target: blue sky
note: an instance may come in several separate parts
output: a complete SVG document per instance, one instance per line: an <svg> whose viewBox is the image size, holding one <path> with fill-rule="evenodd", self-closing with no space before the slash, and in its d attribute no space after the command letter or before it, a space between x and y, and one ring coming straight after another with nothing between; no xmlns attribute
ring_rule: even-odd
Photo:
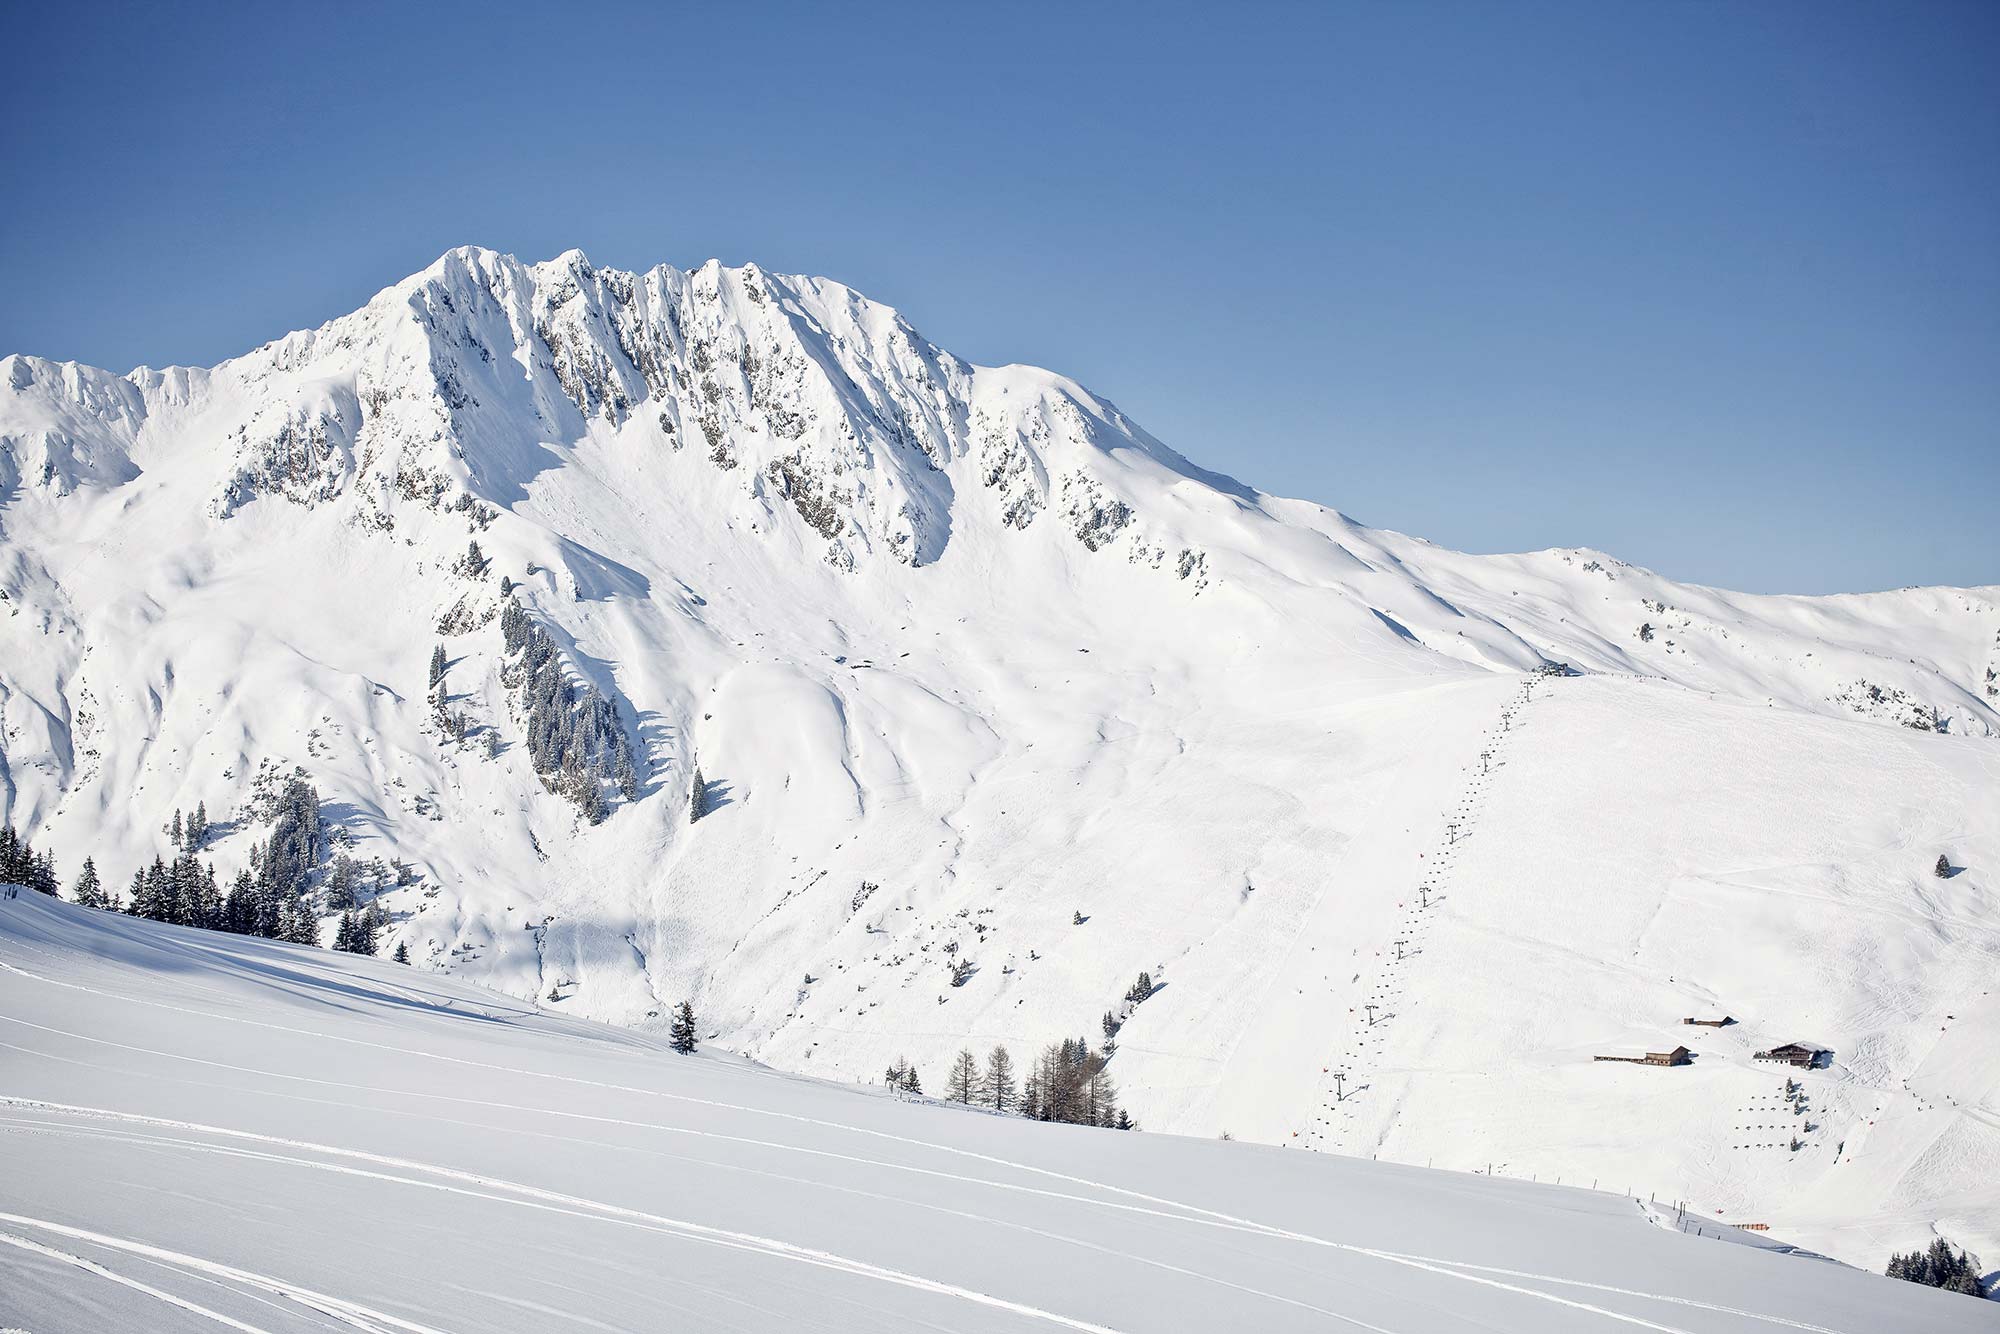
<svg viewBox="0 0 2000 1334"><path fill-rule="evenodd" d="M1 348L108 365L208 363L346 311L456 243L474 242L541 259L574 245L621 268L721 259L833 276L898 307L928 336L975 362L1033 361L1081 378L1199 463L1452 546L1487 551L1590 544L1679 578L1756 590L1813 592L2000 580L2000 4L1624 3L901 6L15 6L1 53Z"/></svg>

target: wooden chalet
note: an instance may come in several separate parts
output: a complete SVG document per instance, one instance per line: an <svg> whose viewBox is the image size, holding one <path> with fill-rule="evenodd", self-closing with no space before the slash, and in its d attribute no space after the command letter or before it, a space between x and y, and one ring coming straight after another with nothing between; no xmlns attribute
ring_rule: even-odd
<svg viewBox="0 0 2000 1334"><path fill-rule="evenodd" d="M1818 1065L1821 1057L1830 1054L1824 1049L1800 1043L1789 1043L1767 1050L1754 1053L1754 1060L1785 1064L1800 1068L1813 1068Z"/></svg>

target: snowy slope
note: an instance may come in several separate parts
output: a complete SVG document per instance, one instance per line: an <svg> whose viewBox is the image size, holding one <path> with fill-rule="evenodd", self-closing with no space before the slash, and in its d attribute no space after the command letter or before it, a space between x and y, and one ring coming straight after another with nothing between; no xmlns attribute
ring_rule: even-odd
<svg viewBox="0 0 2000 1334"><path fill-rule="evenodd" d="M369 1330L421 1334L582 1329L1365 1330L1380 1334L1653 1330L1685 1333L1989 1329L1986 1304L1763 1247L1683 1234L1624 1196L1207 1141L1034 1124L829 1085L725 1059L678 1056L644 1036L555 1016L466 983L374 961L119 918L28 895L0 902L0 1327L52 1330Z"/></svg>
<svg viewBox="0 0 2000 1334"><path fill-rule="evenodd" d="M355 858L403 858L420 876L386 897L415 959L570 1015L646 1027L691 995L724 1044L779 1068L863 1081L905 1056L936 1079L957 1049L1090 1036L1142 968L1166 984L1124 1026L1113 1073L1145 1126L1526 1175L1598 1178L1799 1228L1815 1248L1875 1267L1933 1230L2000 1256L1997 1201L1962 1187L2000 1159L1999 1045L1985 993L2000 961L1993 816L2000 801L2000 589L1929 589L1833 598L1758 597L1680 585L1591 551L1468 557L1204 473L1074 382L1030 367L974 368L838 283L715 266L624 275L570 254L537 266L466 248L342 318L210 370L108 372L11 356L0 376L0 801L73 874L87 853L116 886L161 850L170 813L203 802L219 823L209 851L226 880L259 837L257 782L303 768ZM601 824L543 785L504 680L500 579L564 654L565 671L608 698L638 760L631 797L606 778ZM1728 1137L1779 1080L1747 1052L1796 1037L1833 1047L1809 1147L1774 1158ZM1591 1054L1670 1047L1711 1004L1744 1022L1711 1035L1692 1070L1602 1065ZM442 736L427 697L426 662L442 641L465 742ZM710 782L707 815L686 819L695 768ZM1412 909L1420 884L1448 859L1432 908ZM945 961L971 957L978 971L953 988ZM1527 678L1550 660L1584 675Z"/></svg>

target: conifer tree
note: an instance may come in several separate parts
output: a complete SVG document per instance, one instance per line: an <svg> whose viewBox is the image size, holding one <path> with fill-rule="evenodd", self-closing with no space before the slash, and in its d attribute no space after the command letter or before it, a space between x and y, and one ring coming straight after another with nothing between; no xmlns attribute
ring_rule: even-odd
<svg viewBox="0 0 2000 1334"><path fill-rule="evenodd" d="M60 884L52 854L37 854L27 839L8 826L0 825L0 884L20 885L51 896L60 897Z"/></svg>
<svg viewBox="0 0 2000 1334"><path fill-rule="evenodd" d="M698 1043L696 1028L697 1021L695 1012L689 999L684 999L676 1009L670 1029L670 1039L673 1049L682 1054L691 1054L696 1050Z"/></svg>
<svg viewBox="0 0 2000 1334"><path fill-rule="evenodd" d="M262 934L259 905L254 884L247 869L238 872L224 901L222 916L222 929L233 933L249 935Z"/></svg>
<svg viewBox="0 0 2000 1334"><path fill-rule="evenodd" d="M981 1091L988 1105L1003 1113L1015 1110L1017 1103L1013 1058L1003 1045L996 1045L989 1054Z"/></svg>
<svg viewBox="0 0 2000 1334"><path fill-rule="evenodd" d="M705 782L698 764L694 771L690 792L689 811L689 820L690 824L698 821L704 813L706 801Z"/></svg>
<svg viewBox="0 0 2000 1334"><path fill-rule="evenodd" d="M1951 873L1951 867L1946 857L1941 853L1934 868L1934 875L1939 878L1948 878Z"/></svg>
<svg viewBox="0 0 2000 1334"><path fill-rule="evenodd" d="M358 902L355 892L355 873L353 861L344 853L335 858L334 864L326 879L326 906L329 910L342 912L356 907Z"/></svg>
<svg viewBox="0 0 2000 1334"><path fill-rule="evenodd" d="M87 857L72 892L73 900L81 906L95 908L103 908L107 906L105 895L93 859Z"/></svg>
<svg viewBox="0 0 2000 1334"><path fill-rule="evenodd" d="M947 1091L950 1100L966 1104L970 1104L980 1092L981 1078L978 1060L969 1049L961 1049L948 1076Z"/></svg>
<svg viewBox="0 0 2000 1334"><path fill-rule="evenodd" d="M178 850L183 844L183 832L182 815L180 809L176 807L169 828L169 835L170 841Z"/></svg>
<svg viewBox="0 0 2000 1334"><path fill-rule="evenodd" d="M398 941L392 957L394 962L406 965L411 964L406 942Z"/></svg>
<svg viewBox="0 0 2000 1334"><path fill-rule="evenodd" d="M435 647L429 666L428 686L434 688L442 682L447 672L448 659L445 646L440 641Z"/></svg>
<svg viewBox="0 0 2000 1334"><path fill-rule="evenodd" d="M354 934L353 953L374 955L378 949L377 932L377 919L371 911L364 909L357 909L354 914Z"/></svg>

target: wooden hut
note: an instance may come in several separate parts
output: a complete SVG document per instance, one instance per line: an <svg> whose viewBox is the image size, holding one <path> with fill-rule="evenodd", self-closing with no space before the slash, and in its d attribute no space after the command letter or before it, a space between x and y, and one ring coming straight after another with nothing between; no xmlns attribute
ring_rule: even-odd
<svg viewBox="0 0 2000 1334"><path fill-rule="evenodd" d="M1649 1052L1642 1056L1594 1055L1593 1060L1644 1064L1659 1066L1678 1066L1691 1064L1692 1053L1684 1046L1678 1046L1669 1052Z"/></svg>
<svg viewBox="0 0 2000 1334"><path fill-rule="evenodd" d="M1789 1043L1753 1054L1755 1060L1785 1064L1800 1068L1813 1068L1818 1065L1821 1057L1830 1054L1823 1049L1799 1043Z"/></svg>

